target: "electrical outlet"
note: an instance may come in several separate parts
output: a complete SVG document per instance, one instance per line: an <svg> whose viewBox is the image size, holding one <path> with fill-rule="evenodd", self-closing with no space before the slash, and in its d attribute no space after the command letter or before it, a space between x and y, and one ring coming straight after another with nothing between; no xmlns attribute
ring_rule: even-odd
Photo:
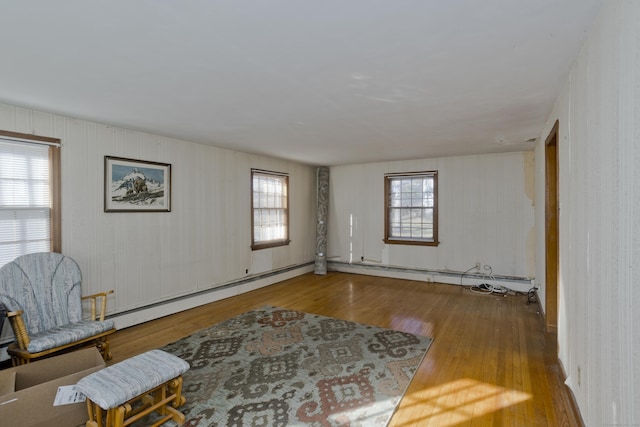
<svg viewBox="0 0 640 427"><path fill-rule="evenodd" d="M478 272L479 271L481 267L481 263L478 261L477 263L476 261L475 268Z"/></svg>

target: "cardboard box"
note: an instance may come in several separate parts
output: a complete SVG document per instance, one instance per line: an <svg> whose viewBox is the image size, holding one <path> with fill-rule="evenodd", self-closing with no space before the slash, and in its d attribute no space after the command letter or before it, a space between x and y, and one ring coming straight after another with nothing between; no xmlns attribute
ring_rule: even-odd
<svg viewBox="0 0 640 427"><path fill-rule="evenodd" d="M15 390L6 394L0 395L0 424L15 427L49 427L53 426L62 427L84 425L88 419L87 406L85 402L54 406L54 402L59 386L74 385L82 378L105 367L105 363L97 349L93 347L11 368L0 370L0 383L4 392ZM13 381L15 387L10 387Z"/></svg>

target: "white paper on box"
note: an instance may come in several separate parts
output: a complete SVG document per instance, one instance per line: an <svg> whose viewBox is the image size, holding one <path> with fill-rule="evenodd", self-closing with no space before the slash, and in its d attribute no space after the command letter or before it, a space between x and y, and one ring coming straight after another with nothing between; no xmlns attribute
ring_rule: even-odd
<svg viewBox="0 0 640 427"><path fill-rule="evenodd" d="M77 403L86 401L86 396L79 391L75 385L68 386L59 386L56 395L53 406L58 406Z"/></svg>

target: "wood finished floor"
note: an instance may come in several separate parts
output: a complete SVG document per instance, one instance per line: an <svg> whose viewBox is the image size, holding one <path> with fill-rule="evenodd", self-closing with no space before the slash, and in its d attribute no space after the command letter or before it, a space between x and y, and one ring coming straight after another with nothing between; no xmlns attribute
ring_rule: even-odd
<svg viewBox="0 0 640 427"><path fill-rule="evenodd" d="M244 294L118 331L112 336L111 345L114 363L148 350L159 347L246 311L268 305L298 310L433 337L434 341L392 419L390 426L582 426L581 421L573 406L556 357L555 335L545 332L537 304L527 305L527 297L522 295L506 296L476 294L461 286L331 272L324 276L308 274Z"/></svg>

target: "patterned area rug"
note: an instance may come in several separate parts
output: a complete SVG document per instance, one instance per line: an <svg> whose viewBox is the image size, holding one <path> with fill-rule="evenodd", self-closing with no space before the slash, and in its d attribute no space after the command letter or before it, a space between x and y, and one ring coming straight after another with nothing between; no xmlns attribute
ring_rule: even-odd
<svg viewBox="0 0 640 427"><path fill-rule="evenodd" d="M192 367L184 376L184 394L188 402L179 409L187 416L185 426L380 426L386 426L431 343L431 339L397 331L379 328L302 312L270 307L263 308L243 314L168 345L163 349L188 361Z"/></svg>

